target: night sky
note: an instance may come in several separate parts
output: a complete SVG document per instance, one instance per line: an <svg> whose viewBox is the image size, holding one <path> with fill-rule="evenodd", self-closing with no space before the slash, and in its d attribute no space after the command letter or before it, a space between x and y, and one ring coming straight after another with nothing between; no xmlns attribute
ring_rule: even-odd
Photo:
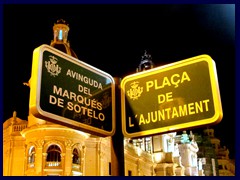
<svg viewBox="0 0 240 180"><path fill-rule="evenodd" d="M122 78L128 75L135 73L145 49L151 54L155 67L175 62L203 54L207 54L211 56L216 63L217 72L223 111L223 119L219 124L212 126L215 130L215 136L221 140L221 145L230 149L230 157L235 158L236 99L236 68L235 29L235 4L191 4L187 5L181 4L97 4L56 5L5 4L3 6L3 53L3 122L13 116L13 111L17 111L17 116L22 119L27 120L28 113L29 87L22 84L28 81L31 75L32 56L33 50L43 44L49 44L53 38L52 26L59 19L63 19L67 21L70 27L68 39L71 47L75 52L79 59L99 69L108 73L112 76Z"/></svg>

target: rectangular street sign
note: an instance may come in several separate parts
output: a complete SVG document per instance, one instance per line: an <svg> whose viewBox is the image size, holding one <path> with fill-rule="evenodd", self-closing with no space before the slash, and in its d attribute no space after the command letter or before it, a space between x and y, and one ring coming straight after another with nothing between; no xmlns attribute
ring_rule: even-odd
<svg viewBox="0 0 240 180"><path fill-rule="evenodd" d="M181 130L193 127L197 127L216 124L220 122L223 116L216 69L214 61L207 55L202 55L187 59L170 64L137 73L124 77L121 82L121 97L122 127L122 131L125 136L130 138L150 135L159 134Z"/></svg>
<svg viewBox="0 0 240 180"><path fill-rule="evenodd" d="M102 71L52 47L48 45L41 45L33 51L32 72L30 82L30 95L29 108L31 113L36 117L55 123L96 135L101 136L112 136L115 132L115 83L113 77Z"/></svg>

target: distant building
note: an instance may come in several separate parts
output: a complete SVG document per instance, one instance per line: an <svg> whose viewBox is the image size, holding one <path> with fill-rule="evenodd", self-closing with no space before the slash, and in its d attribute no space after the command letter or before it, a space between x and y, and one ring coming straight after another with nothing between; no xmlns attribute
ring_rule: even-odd
<svg viewBox="0 0 240 180"><path fill-rule="evenodd" d="M203 135L198 142L198 144L200 148L200 150L198 154L199 157L203 157L204 161L205 161L205 165L204 170L205 168L205 174L216 176L234 176L235 174L235 161L230 159L229 158L229 151L225 146L221 147L220 140L214 136L214 129L205 129L203 133ZM212 166L212 168L210 168L210 163ZM213 166L214 167L216 168L214 170Z"/></svg>

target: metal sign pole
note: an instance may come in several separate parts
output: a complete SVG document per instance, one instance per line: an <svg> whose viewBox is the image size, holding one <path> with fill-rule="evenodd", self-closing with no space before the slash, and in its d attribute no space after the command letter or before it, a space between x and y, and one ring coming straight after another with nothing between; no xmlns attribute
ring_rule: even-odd
<svg viewBox="0 0 240 180"><path fill-rule="evenodd" d="M124 155L124 135L123 137L121 126L122 128L121 111L121 94L120 83L121 79L117 77L114 77L115 83L116 110L116 129L115 133L112 137L111 154L111 175L114 176L125 176Z"/></svg>

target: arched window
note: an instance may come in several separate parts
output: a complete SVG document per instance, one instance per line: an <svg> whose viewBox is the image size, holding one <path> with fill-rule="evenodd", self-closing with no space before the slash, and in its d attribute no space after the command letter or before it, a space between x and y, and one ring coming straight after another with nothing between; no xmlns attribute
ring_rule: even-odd
<svg viewBox="0 0 240 180"><path fill-rule="evenodd" d="M28 155L28 162L29 164L33 164L35 161L35 148L36 147L32 146L29 148Z"/></svg>
<svg viewBox="0 0 240 180"><path fill-rule="evenodd" d="M55 145L52 145L48 147L47 152L47 156L46 160L47 162L47 166L59 166L61 161L61 148L60 150L59 146Z"/></svg>
<svg viewBox="0 0 240 180"><path fill-rule="evenodd" d="M73 153L72 163L75 164L80 164L80 154L77 148L74 148Z"/></svg>

